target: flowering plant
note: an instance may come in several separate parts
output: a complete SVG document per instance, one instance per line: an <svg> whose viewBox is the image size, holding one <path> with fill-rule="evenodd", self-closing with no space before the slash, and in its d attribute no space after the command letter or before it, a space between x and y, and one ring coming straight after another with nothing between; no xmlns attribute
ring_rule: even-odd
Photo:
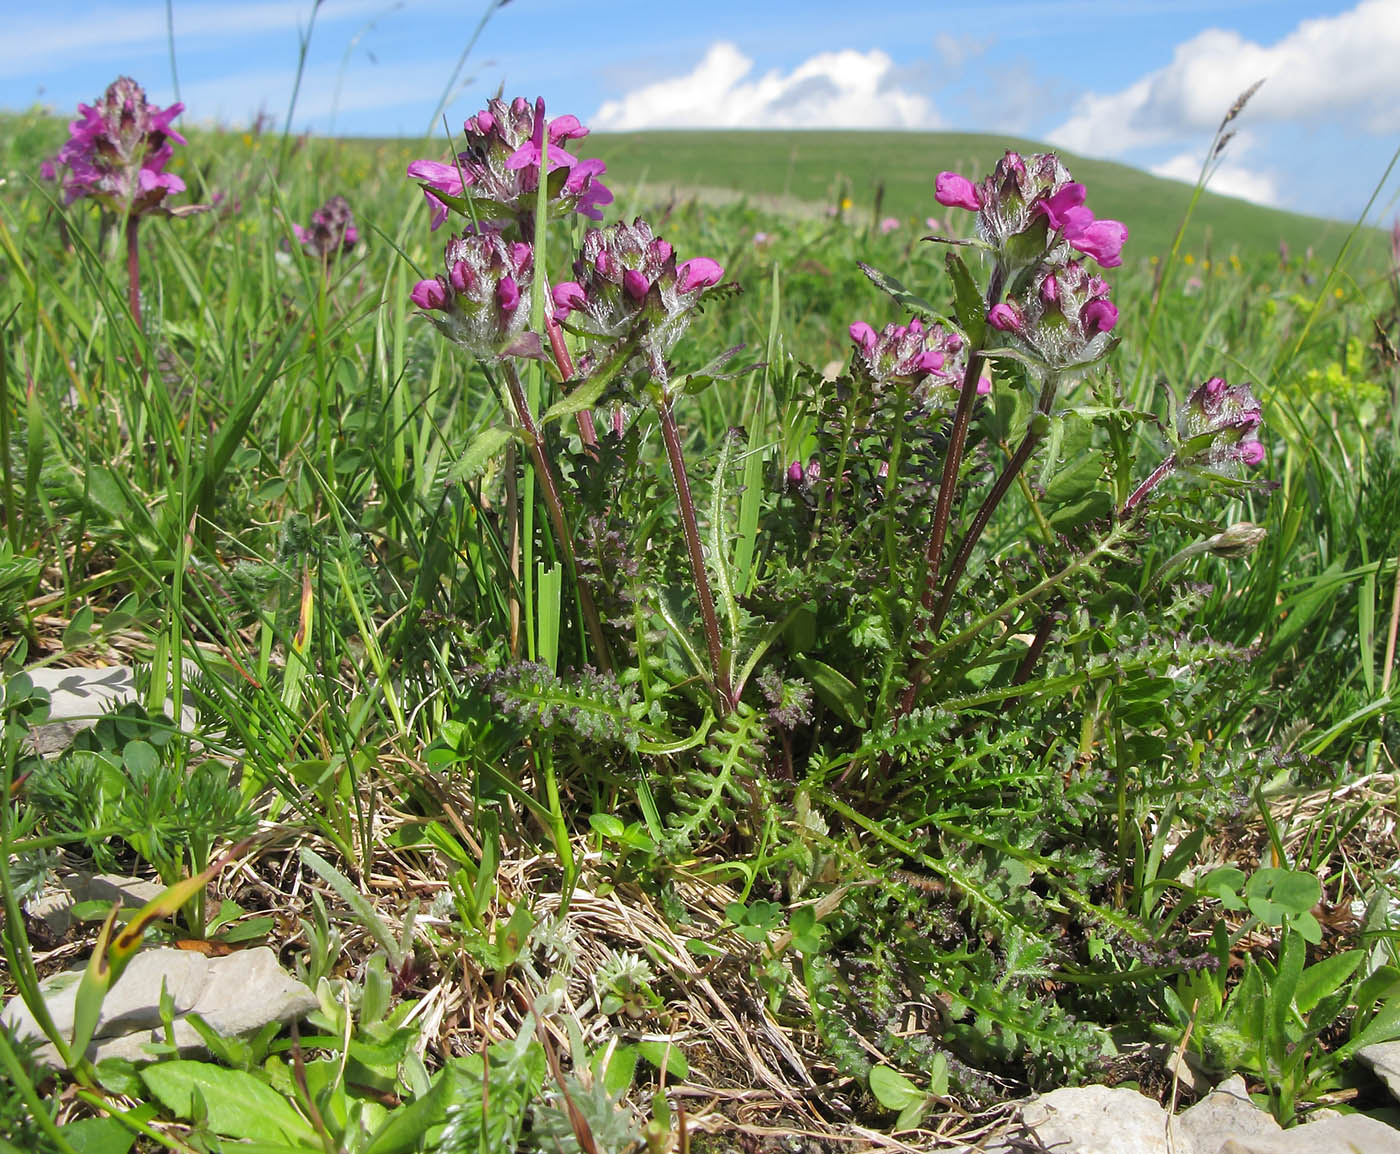
<svg viewBox="0 0 1400 1154"><path fill-rule="evenodd" d="M184 181L164 169L173 156L173 145L186 140L170 126L185 107L180 102L161 109L148 103L143 87L124 75L113 82L93 105L79 104L79 117L69 124L69 137L53 160L44 162L43 175L60 176L66 204L85 197L97 200L104 207L125 217L153 213L180 214L164 203L167 197L185 191Z"/></svg>
<svg viewBox="0 0 1400 1154"><path fill-rule="evenodd" d="M328 262L339 256L350 252L358 242L359 234L352 209L344 196L334 195L312 214L309 228L293 223L291 227L296 240L308 254L324 262Z"/></svg>
<svg viewBox="0 0 1400 1154"><path fill-rule="evenodd" d="M432 212L432 229L439 228L452 209L489 228L505 228L533 213L543 154L548 151L547 199L552 214L561 215L574 211L598 221L602 216L601 207L613 201L611 191L598 180L606 166L597 159L579 160L563 147L568 141L584 138L589 132L572 114L545 121L545 101L516 98L508 104L494 97L485 108L464 122L464 146L451 163L421 159L408 165L408 175L419 181Z"/></svg>
<svg viewBox="0 0 1400 1154"><path fill-rule="evenodd" d="M69 124L69 137L54 158L41 164L41 176L61 180L66 205L87 197L125 220L129 308L139 330L141 326L138 231L140 219L147 215L184 216L204 211L203 205L169 206L167 198L186 190L180 176L164 170L174 155L174 144L186 142L170 125L185 107L180 102L161 109L148 103L144 89L130 77L119 76L93 105L79 104L79 116Z"/></svg>

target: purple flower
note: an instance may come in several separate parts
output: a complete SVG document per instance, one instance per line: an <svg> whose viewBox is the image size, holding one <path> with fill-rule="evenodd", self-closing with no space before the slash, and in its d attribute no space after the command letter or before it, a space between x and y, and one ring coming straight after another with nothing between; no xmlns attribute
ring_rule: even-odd
<svg viewBox="0 0 1400 1154"><path fill-rule="evenodd" d="M1085 204L1086 188L1076 181L1054 153L1033 154L1025 158L1009 150L979 186L952 172L939 175L935 197L943 204L976 210L978 236L995 251L1005 274L1015 274L1045 260L1058 261L1073 249L1098 261L1104 268L1118 266L1128 230L1118 221L1098 220Z"/></svg>
<svg viewBox="0 0 1400 1154"><path fill-rule="evenodd" d="M529 314L528 296L533 280L533 249L523 242L508 242L496 232L486 232L452 237L444 252L445 274L416 283L409 297L446 336L483 360L498 360L505 356L539 356L544 354L538 336L524 331Z"/></svg>
<svg viewBox="0 0 1400 1154"><path fill-rule="evenodd" d="M947 207L960 207L976 212L982 208L982 200L976 187L971 181L957 173L946 171L938 175L935 182L935 199L941 204Z"/></svg>
<svg viewBox="0 0 1400 1154"><path fill-rule="evenodd" d="M1007 302L1000 302L992 307L987 314L987 321L993 327L1002 331L1019 332L1025 328L1025 320L1020 310L1015 304Z"/></svg>
<svg viewBox="0 0 1400 1154"><path fill-rule="evenodd" d="M1121 251L1127 239L1128 232L1126 226L1115 220L1102 219L1096 220L1091 215L1087 222L1073 222L1065 229L1064 236L1072 248L1094 259L1104 268L1112 268L1121 265Z"/></svg>
<svg viewBox="0 0 1400 1154"><path fill-rule="evenodd" d="M1081 311L1081 316L1087 329L1096 332L1109 332L1115 327L1118 317L1118 309L1108 298L1097 298L1088 302Z"/></svg>
<svg viewBox="0 0 1400 1154"><path fill-rule="evenodd" d="M311 226L307 229L293 223L292 230L297 240L309 254L325 262L352 249L358 241L358 232L349 203L343 196L337 195L329 199L311 215Z"/></svg>
<svg viewBox="0 0 1400 1154"><path fill-rule="evenodd" d="M901 223L899 219L895 217L885 217L879 223L879 229L882 234L888 234L899 229Z"/></svg>
<svg viewBox="0 0 1400 1154"><path fill-rule="evenodd" d="M849 334L851 338L860 349L868 353L875 347L878 337L874 329L867 322L855 322L849 326Z"/></svg>
<svg viewBox="0 0 1400 1154"><path fill-rule="evenodd" d="M1244 467L1258 466L1266 456L1258 434L1263 422L1262 409L1249 384L1228 385L1222 377L1212 377L1196 388L1178 410L1177 430L1180 443L1176 456L1183 463L1211 472L1234 476Z"/></svg>
<svg viewBox="0 0 1400 1154"><path fill-rule="evenodd" d="M864 321L850 325L849 332L854 345L853 370L877 394L893 386L909 388L916 403L930 409L944 406L961 389L966 367L965 347L961 337L937 324L926 326L916 316L906 325L888 325L878 334ZM991 390L991 379L982 376L978 383L977 394L984 395Z"/></svg>
<svg viewBox="0 0 1400 1154"><path fill-rule="evenodd" d="M579 159L564 148L565 143L589 133L572 114L546 121L544 100L532 104L520 97L508 104L494 97L485 109L464 122L465 147L450 164L426 159L410 163L406 174L418 180L433 211L432 228L437 229L449 214L448 198L472 198L476 217L486 229L503 230L533 212L547 137L550 193L548 201L552 215L562 215L576 211L595 220L602 219L601 206L611 202L612 194L597 178L606 170L603 162L595 158ZM556 190L552 174L567 170Z"/></svg>
<svg viewBox="0 0 1400 1154"><path fill-rule="evenodd" d="M717 284L723 276L723 268L715 260L702 257L689 259L678 266L677 271L679 280L678 291L682 293L688 293Z"/></svg>
<svg viewBox="0 0 1400 1154"><path fill-rule="evenodd" d="M182 215L195 210L192 206L174 210L163 204L167 196L185 191L182 179L163 170L173 155L173 143L185 143L184 138L169 126L184 108L179 102L163 109L147 103L145 92L135 81L123 76L114 81L94 105L79 104L79 117L69 124L69 137L45 171L62 176L66 204L88 196L120 215L135 216L153 212Z"/></svg>
<svg viewBox="0 0 1400 1154"><path fill-rule="evenodd" d="M606 229L590 229L585 235L580 256L574 263L575 280L561 283L554 289L555 318L577 333L610 343L635 338L640 356L655 382L665 382L669 373L664 359L689 324L690 313L698 306L703 294L723 277L723 268L711 258L693 258L678 265L672 245L653 234L646 221L638 217L631 225L619 222Z"/></svg>
<svg viewBox="0 0 1400 1154"><path fill-rule="evenodd" d="M1076 211L1081 209L1086 198L1086 188L1081 184L1072 182L1065 185L1054 194L1040 200L1038 207L1047 218L1051 228L1057 230L1063 228L1075 218Z"/></svg>
<svg viewBox="0 0 1400 1154"><path fill-rule="evenodd" d="M1014 340L1047 365L1060 370L1074 369L1097 359L1107 351L1119 312L1109 298L1110 286L1101 278L1088 273L1080 262L1069 261L1061 265L1043 264L1017 300L995 304L988 314L988 323L996 329L1013 334Z"/></svg>

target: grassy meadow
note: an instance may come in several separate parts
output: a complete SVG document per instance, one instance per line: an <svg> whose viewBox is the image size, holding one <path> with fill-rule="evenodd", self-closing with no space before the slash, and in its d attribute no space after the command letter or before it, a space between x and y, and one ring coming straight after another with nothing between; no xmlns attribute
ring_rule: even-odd
<svg viewBox="0 0 1400 1154"><path fill-rule="evenodd" d="M1385 235L1203 195L1173 250L1193 190L1110 164L1064 157L1096 212L1128 224L1122 267L1110 269L1117 347L1051 375L1013 351L991 359L987 397L932 399L862 377L848 327L938 320L988 339L978 250L927 243L927 216L965 240L974 218L932 199L939 170L983 175L1015 140L874 133L647 133L590 137L578 151L607 160L608 221L643 214L682 258L712 257L725 271L667 358L672 392L577 331L566 336L578 375L522 358L519 389L540 436L523 429L510 361L477 360L442 338L409 301L415 282L441 272L444 243L404 165L433 146L194 131L172 165L207 212L140 226L141 325L132 320L120 226L35 175L63 139L60 121L38 115L0 118L0 502L4 612L4 994L92 956L121 964L140 941L270 947L321 999L302 1029L214 1043L209 1059L90 1064L79 1049L52 1075L0 1030L0 1149L309 1151L732 1150L740 1128L892 1133L932 1150L1030 1090L1100 1080L1186 1101L1162 1061L1178 1045L1213 1079L1236 1071L1285 1124L1324 1104L1389 1117L1386 1092L1353 1059L1361 1045L1400 1036L1400 919L1395 876L1397 554L1400 550L1400 286ZM143 699L54 761L27 752L44 712L22 669L135 663ZM92 908L60 942L31 940L25 906L61 867L136 875L173 887L126 940ZM1179 417L1211 376L1250 383L1263 411L1261 466L1233 471L1201 463ZM353 208L360 241L336 260L308 255L291 231L336 193ZM585 222L573 215L552 224L533 256L554 284L568 280ZM944 484L957 408L968 416L966 457ZM951 509L944 563L928 572L926 541ZM1139 505L1136 491L1163 462L1176 470Z"/></svg>

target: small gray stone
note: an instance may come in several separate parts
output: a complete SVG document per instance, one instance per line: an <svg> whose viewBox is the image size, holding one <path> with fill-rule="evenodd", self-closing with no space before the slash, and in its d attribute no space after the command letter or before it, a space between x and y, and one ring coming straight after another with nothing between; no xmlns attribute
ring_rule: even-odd
<svg viewBox="0 0 1400 1154"><path fill-rule="evenodd" d="M69 747L78 732L94 725L99 718L128 702L138 700L132 667L119 665L101 668L65 668L41 667L24 671L34 686L46 690L50 696L48 722L32 728L28 739L31 749L42 756L52 756ZM179 724L184 731L192 731L199 720L195 711L187 701L182 708ZM185 677L198 673L198 666L188 659L184 664ZM166 700L166 711L173 710L173 702Z"/></svg>
<svg viewBox="0 0 1400 1154"><path fill-rule="evenodd" d="M1230 1139L1215 1152L1198 1151L1198 1154L1400 1154L1400 1131L1365 1115L1354 1114L1326 1118L1275 1134Z"/></svg>
<svg viewBox="0 0 1400 1154"><path fill-rule="evenodd" d="M58 875L55 887L27 903L26 912L42 920L54 934L65 934L72 924L72 906L84 901L120 902L125 908L139 908L164 892L164 886L158 882L110 874L92 874L77 871Z"/></svg>
<svg viewBox="0 0 1400 1154"><path fill-rule="evenodd" d="M1215 1154L1227 1140L1266 1137L1282 1133L1282 1128L1270 1113L1256 1106L1249 1098L1244 1080L1236 1074L1223 1082L1202 1099L1179 1115L1174 1121L1175 1135L1179 1146L1192 1150L1197 1154Z"/></svg>
<svg viewBox="0 0 1400 1154"><path fill-rule="evenodd" d="M203 1042L186 1017L196 1012L217 1032L227 1037L252 1033L270 1021L288 1022L303 1016L319 1004L313 992L282 969L269 947L256 947L214 959L195 952L160 947L137 953L107 995L88 1055L95 1062L111 1056L139 1060L150 1058L144 1044L165 1041L158 1011L163 982L174 1004L174 1043L183 1056L205 1053ZM82 971L66 971L42 983L46 1004L60 1034L71 1035L76 994ZM17 996L6 1007L2 1018L22 1036L44 1037L28 1008ZM38 1059L54 1067L61 1063L56 1049L46 1040L37 1051Z"/></svg>
<svg viewBox="0 0 1400 1154"><path fill-rule="evenodd" d="M1386 1042L1367 1046L1356 1051L1357 1059L1372 1070L1380 1080L1384 1082L1393 1097L1400 1101L1400 1042Z"/></svg>
<svg viewBox="0 0 1400 1154"><path fill-rule="evenodd" d="M1043 1145L1058 1154L1167 1154L1167 1113L1159 1103L1131 1089L1093 1086L1059 1089L1030 1101L1022 1108L1021 1120ZM1025 1149L1002 1140L1004 1144L988 1146L988 1151L997 1152Z"/></svg>

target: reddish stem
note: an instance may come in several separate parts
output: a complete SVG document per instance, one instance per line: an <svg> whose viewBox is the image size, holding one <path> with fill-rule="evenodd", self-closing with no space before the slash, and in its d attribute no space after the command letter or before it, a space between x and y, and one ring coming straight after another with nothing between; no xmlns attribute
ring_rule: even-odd
<svg viewBox="0 0 1400 1154"><path fill-rule="evenodd" d="M679 436L670 399L665 397L657 406L660 423L681 515L684 535L705 630L708 651L721 713L728 713L734 705L732 689L723 656L723 650L715 608L709 582Z"/></svg>
<svg viewBox="0 0 1400 1154"><path fill-rule="evenodd" d="M138 229L140 218L139 214L132 214L127 217L125 231L126 238L129 309L138 332L144 332L140 304L139 262Z"/></svg>
<svg viewBox="0 0 1400 1154"><path fill-rule="evenodd" d="M1173 453L1157 467L1137 488L1126 500L1119 512L1120 516L1129 512L1138 504L1171 472L1175 469L1177 462Z"/></svg>

